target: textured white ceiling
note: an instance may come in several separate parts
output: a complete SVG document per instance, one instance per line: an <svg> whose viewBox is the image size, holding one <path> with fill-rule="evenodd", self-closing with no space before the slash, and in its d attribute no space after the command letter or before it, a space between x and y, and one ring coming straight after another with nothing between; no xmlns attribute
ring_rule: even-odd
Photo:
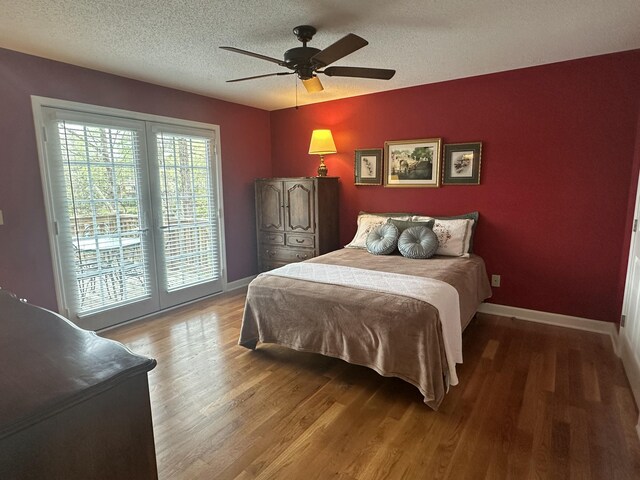
<svg viewBox="0 0 640 480"><path fill-rule="evenodd" d="M225 80L287 70L272 63L221 50L219 46L233 46L280 59L286 49L301 45L291 31L295 25L310 24L319 30L309 46L322 49L350 32L368 39L369 45L336 63L341 66L359 66L397 69L397 75L390 81L321 77L325 91L309 95L300 84L297 99L301 105L392 89L631 49L640 48L640 0L289 0L269 1L245 0L0 0L0 47L6 48L141 80L270 110L294 106L296 100L294 76L274 77L229 84Z"/></svg>

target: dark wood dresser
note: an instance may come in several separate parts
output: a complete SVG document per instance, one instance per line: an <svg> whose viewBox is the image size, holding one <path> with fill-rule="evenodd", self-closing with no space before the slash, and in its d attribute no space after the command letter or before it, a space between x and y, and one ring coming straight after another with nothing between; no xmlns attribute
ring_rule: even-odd
<svg viewBox="0 0 640 480"><path fill-rule="evenodd" d="M269 178L255 180L258 255L260 271L266 271L290 263L305 260L335 250L339 247L338 202L338 177L300 177L296 178Z"/></svg>
<svg viewBox="0 0 640 480"><path fill-rule="evenodd" d="M157 479L156 463L147 374L156 364L155 360L135 355L119 343L99 337L95 333L80 329L64 318L52 312L20 301L5 291L0 290L0 480L35 479L85 480L110 479Z"/></svg>

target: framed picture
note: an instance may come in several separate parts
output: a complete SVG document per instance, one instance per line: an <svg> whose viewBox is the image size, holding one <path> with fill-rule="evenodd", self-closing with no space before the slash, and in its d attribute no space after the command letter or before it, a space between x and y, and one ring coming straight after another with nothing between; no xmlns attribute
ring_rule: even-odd
<svg viewBox="0 0 640 480"><path fill-rule="evenodd" d="M354 167L355 181L355 185L382 185L382 149L360 149L355 151L355 163Z"/></svg>
<svg viewBox="0 0 640 480"><path fill-rule="evenodd" d="M480 171L482 142L476 142L474 143L446 144L444 148L443 184L448 185L475 185L480 184Z"/></svg>
<svg viewBox="0 0 640 480"><path fill-rule="evenodd" d="M384 183L385 187L438 187L440 183L440 160L441 138L397 141L385 141L385 176Z"/></svg>

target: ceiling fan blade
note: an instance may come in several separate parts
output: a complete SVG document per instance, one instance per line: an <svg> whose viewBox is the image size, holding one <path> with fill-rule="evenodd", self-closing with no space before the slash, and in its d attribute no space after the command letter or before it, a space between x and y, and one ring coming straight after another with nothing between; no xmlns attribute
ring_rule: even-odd
<svg viewBox="0 0 640 480"><path fill-rule="evenodd" d="M260 75L230 80L227 80L227 83L230 83L242 81L254 79L266 77L277 76L286 75L290 75L294 73L295 72L278 72L280 73L275 73Z"/></svg>
<svg viewBox="0 0 640 480"><path fill-rule="evenodd" d="M275 63L281 66L286 66L286 63L282 60L256 53L240 49L233 47L222 46L221 49L237 53L239 53L264 60Z"/></svg>
<svg viewBox="0 0 640 480"><path fill-rule="evenodd" d="M395 75L396 71L389 69L370 68L360 67L341 67L338 66L334 67L328 67L319 73L323 73L329 76L351 77L362 78L369 78L374 79L389 80Z"/></svg>
<svg viewBox="0 0 640 480"><path fill-rule="evenodd" d="M319 52L311 58L312 62L322 67L326 66L352 53L369 44L366 40L354 34L350 33L326 48Z"/></svg>
<svg viewBox="0 0 640 480"><path fill-rule="evenodd" d="M308 79L303 79L302 82L306 89L308 93L312 93L319 92L325 90L320 80L317 76L313 76L312 78Z"/></svg>

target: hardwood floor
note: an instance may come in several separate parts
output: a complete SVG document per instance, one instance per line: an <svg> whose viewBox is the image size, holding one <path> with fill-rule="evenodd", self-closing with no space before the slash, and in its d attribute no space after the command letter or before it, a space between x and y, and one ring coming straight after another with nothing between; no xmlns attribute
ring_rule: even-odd
<svg viewBox="0 0 640 480"><path fill-rule="evenodd" d="M159 364L150 374L151 399L159 473L161 479L383 479L503 479L550 478L566 479L640 479L640 444L635 429L638 413L619 358L614 355L608 336L480 314L463 333L464 364L457 369L461 384L452 388L437 413L425 406L417 389L399 379L385 378L368 369L318 355L298 352L272 345L260 345L254 353L237 345L244 300L244 291L229 293L150 319L105 332L104 336L123 342L135 352L156 358Z"/></svg>

